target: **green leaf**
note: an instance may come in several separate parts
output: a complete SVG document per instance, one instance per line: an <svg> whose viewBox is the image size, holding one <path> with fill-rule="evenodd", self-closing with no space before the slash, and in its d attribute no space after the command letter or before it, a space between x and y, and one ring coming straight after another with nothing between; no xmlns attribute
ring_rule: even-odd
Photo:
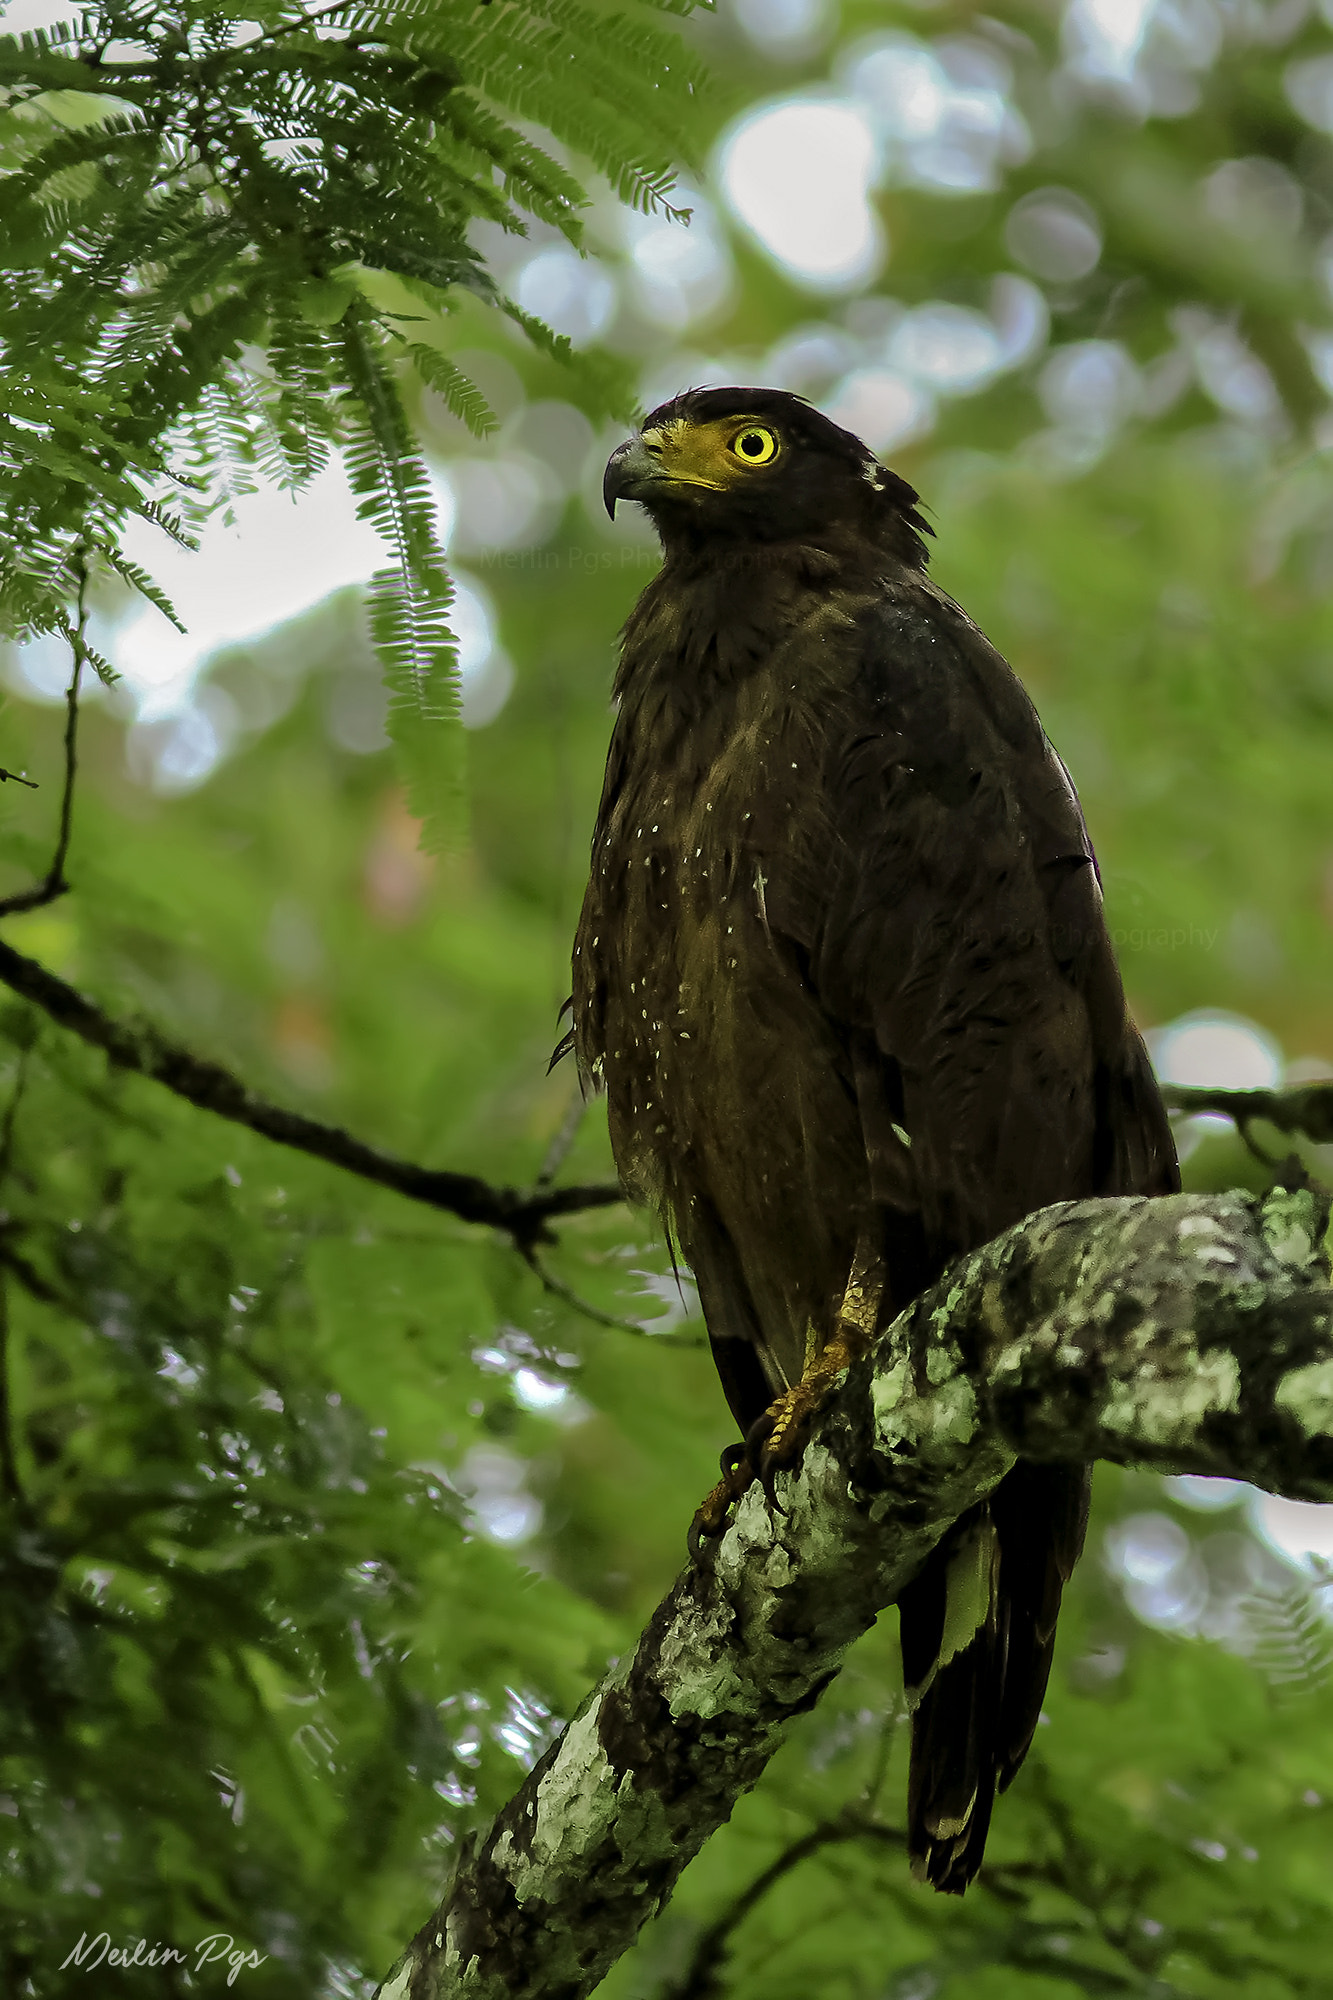
<svg viewBox="0 0 1333 2000"><path fill-rule="evenodd" d="M441 396L450 412L461 420L477 436L489 435L497 426L497 419L482 393L457 366L438 350L419 343L411 343L406 350L422 378Z"/></svg>

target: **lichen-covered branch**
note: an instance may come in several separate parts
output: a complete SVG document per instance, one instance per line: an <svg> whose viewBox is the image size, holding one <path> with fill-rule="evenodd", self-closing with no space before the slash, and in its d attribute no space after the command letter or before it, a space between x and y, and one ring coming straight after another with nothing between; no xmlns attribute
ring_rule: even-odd
<svg viewBox="0 0 1333 2000"><path fill-rule="evenodd" d="M794 1717L816 1703L854 1641L896 1596L953 1519L996 1484L1016 1458L1111 1461L1242 1478L1294 1498L1333 1501L1333 1307L1326 1203L1304 1191L1072 1203L1042 1211L959 1265L881 1336L875 1355L852 1370L797 1473L778 1475L779 1513L753 1489L705 1563L687 1568L653 1617L633 1658L616 1665L459 1866L442 1902L379 1991L388 2000L581 2000L670 1895L679 1874L759 1777Z"/></svg>

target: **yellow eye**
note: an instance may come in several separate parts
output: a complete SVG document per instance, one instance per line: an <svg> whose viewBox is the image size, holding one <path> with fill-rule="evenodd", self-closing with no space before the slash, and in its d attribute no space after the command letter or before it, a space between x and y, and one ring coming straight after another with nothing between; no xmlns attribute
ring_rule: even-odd
<svg viewBox="0 0 1333 2000"><path fill-rule="evenodd" d="M757 425L750 425L741 430L733 439L730 448L743 462L752 465L762 465L771 461L777 454L779 447L777 438L771 430Z"/></svg>

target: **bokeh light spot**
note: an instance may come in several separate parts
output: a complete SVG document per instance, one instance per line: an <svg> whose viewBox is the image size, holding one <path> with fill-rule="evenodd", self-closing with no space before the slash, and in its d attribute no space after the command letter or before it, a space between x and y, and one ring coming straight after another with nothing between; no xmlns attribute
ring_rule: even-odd
<svg viewBox="0 0 1333 2000"><path fill-rule="evenodd" d="M728 207L760 244L796 281L815 290L835 291L857 287L875 275L886 253L886 237L869 199L877 169L877 148L869 120L857 106L835 97L802 97L765 104L746 114L724 139L718 155L718 176Z"/></svg>
<svg viewBox="0 0 1333 2000"><path fill-rule="evenodd" d="M1281 1051L1275 1039L1255 1022L1223 1010L1205 1009L1190 1012L1147 1037L1157 1073L1162 1081L1181 1085L1220 1088L1270 1088L1279 1081L1282 1066Z"/></svg>

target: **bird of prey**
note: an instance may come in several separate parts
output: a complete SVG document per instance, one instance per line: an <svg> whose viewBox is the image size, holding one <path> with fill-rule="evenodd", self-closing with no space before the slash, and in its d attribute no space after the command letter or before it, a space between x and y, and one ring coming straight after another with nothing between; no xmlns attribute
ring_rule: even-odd
<svg viewBox="0 0 1333 2000"><path fill-rule="evenodd" d="M627 1193L657 1208L695 1275L717 1369L747 1450L723 1455L734 1475L791 1461L836 1372L955 1259L1044 1205L1067 1198L1173 1191L1179 1176L1169 1128L1102 921L1099 874L1074 788L1018 678L967 616L930 578L918 494L859 441L796 396L770 388L689 391L658 409L609 459L604 499L639 501L658 530L665 559L625 625L614 725L574 956L572 1045L586 1086L606 1089L613 1151ZM1022 1462L946 1536L899 1600L904 1676L913 1719L907 1830L916 1874L960 1894L979 1869L995 1792L1013 1778L1032 1740L1049 1674L1060 1595L1083 1544L1091 1468Z"/></svg>

